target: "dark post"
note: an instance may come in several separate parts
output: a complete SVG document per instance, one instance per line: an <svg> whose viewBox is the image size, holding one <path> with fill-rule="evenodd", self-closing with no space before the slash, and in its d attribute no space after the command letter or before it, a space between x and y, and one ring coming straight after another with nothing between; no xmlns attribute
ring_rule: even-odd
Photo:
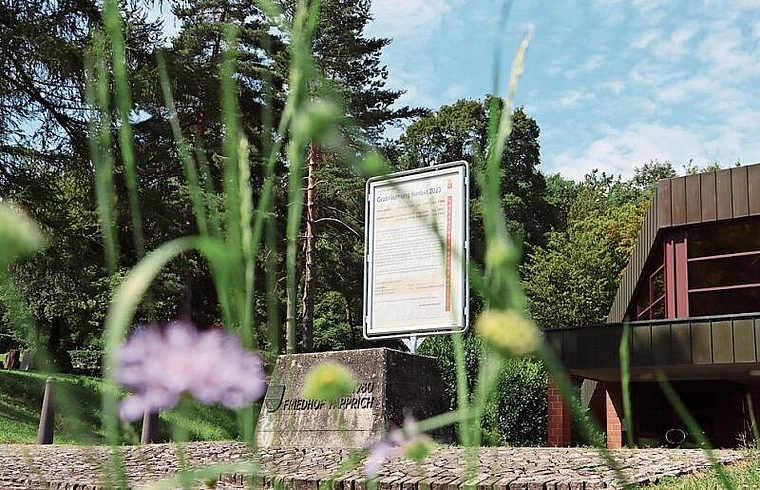
<svg viewBox="0 0 760 490"><path fill-rule="evenodd" d="M54 378L50 377L46 380L41 413L40 420L36 444L53 444L54 420L54 402L53 398L54 390Z"/></svg>
<svg viewBox="0 0 760 490"><path fill-rule="evenodd" d="M159 419L158 416L158 412L145 411L143 416L141 436L141 443L144 444L154 443L157 438L157 432Z"/></svg>

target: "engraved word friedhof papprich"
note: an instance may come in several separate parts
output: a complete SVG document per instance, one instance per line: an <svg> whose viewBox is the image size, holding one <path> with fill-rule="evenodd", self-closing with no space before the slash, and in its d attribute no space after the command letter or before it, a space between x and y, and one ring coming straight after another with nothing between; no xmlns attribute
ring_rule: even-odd
<svg viewBox="0 0 760 490"><path fill-rule="evenodd" d="M435 359L382 348L279 356L260 414L257 435L257 444L262 447L300 446L343 447L361 447L367 442L381 437L391 425L400 426L407 412L420 420L446 411L441 380ZM332 404L302 398L302 381L313 367L324 361L338 362L350 368L355 374L357 382L354 392ZM442 431L436 436L449 440L448 433Z"/></svg>

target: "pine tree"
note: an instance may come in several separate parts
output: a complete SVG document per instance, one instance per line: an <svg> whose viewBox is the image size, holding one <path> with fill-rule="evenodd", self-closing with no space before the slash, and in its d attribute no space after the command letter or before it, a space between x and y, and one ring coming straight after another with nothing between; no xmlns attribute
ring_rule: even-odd
<svg viewBox="0 0 760 490"><path fill-rule="evenodd" d="M403 93L386 88L387 69L380 61L382 49L389 44L390 39L365 37L364 31L371 18L369 0L327 0L320 3L320 19L313 37L312 52L316 66L323 79L314 86L313 96L331 96L341 101L349 124L345 128L343 143L350 146L356 154L360 154L372 145L378 145L387 125L420 114L419 110L404 107L396 109L393 105ZM355 246L362 234L355 231L361 228L361 196L363 181L332 148L319 148L313 141L308 147L304 245L304 280L301 311L301 349L306 352L313 349L314 305L317 292L317 270L344 273L342 277L325 274L325 290L335 289L342 292L348 308L360 307L362 262L360 248ZM288 0L281 4L286 15L293 16L296 2ZM324 239L319 238L317 226L321 221L332 226L323 230ZM343 247L342 252L335 252L334 247ZM317 259L321 256L323 260L320 267Z"/></svg>

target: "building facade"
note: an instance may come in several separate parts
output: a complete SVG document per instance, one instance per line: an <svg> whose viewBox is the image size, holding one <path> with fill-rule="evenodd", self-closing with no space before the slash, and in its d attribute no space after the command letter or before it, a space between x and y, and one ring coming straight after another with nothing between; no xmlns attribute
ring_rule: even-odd
<svg viewBox="0 0 760 490"><path fill-rule="evenodd" d="M664 375L714 445L721 447L736 446L751 434L752 415L760 418L760 249L760 164L663 180L659 183L605 324L546 330L547 341L561 360L568 375L584 380L580 398L606 433L608 447L621 447L626 438L624 431L618 348L627 322L629 333L633 440L640 445L664 445L668 430L686 429L661 390L655 376ZM570 413L550 380L548 394L549 420L548 445L570 445Z"/></svg>

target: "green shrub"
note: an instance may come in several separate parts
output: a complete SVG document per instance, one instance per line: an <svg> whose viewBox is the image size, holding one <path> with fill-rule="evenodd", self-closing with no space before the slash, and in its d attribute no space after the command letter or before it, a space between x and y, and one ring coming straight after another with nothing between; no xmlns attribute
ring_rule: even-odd
<svg viewBox="0 0 760 490"><path fill-rule="evenodd" d="M83 374L93 376L98 376L101 372L103 354L102 350L70 350L68 352L70 356L73 371L78 374Z"/></svg>
<svg viewBox="0 0 760 490"><path fill-rule="evenodd" d="M505 361L496 392L486 409L482 423L482 437L484 445L541 445L545 443L547 419L546 396L546 373L541 361L523 357ZM443 380L444 389L449 401L449 408L453 410L457 408L456 386L456 372L452 339L448 335L427 338L416 352L422 355L427 355L437 359ZM476 382L483 348L481 339L469 333L464 339L466 371L469 391L471 394Z"/></svg>

